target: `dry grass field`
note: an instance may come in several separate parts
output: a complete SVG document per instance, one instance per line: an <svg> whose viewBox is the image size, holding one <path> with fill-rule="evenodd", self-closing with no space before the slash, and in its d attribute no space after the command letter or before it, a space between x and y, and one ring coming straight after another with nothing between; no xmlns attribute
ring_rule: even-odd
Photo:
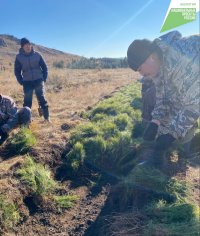
<svg viewBox="0 0 200 236"><path fill-rule="evenodd" d="M38 106L36 97L33 98L33 106L32 110L33 116L33 126L40 130L40 141L42 141L44 137L45 142L60 142L60 135L64 135L60 127L62 124L71 122L72 123L79 120L78 113L86 109L95 105L100 100L122 87L128 84L134 79L139 78L138 74L134 73L129 69L105 69L83 70L61 69L56 69L49 66L49 76L46 85L46 97L49 103L51 120L53 124L43 124L43 119L39 117L37 110ZM23 103L23 90L14 77L13 68L10 68L5 71L0 71L0 93L10 96L16 100L18 107L22 107ZM51 139L45 140L50 135Z"/></svg>

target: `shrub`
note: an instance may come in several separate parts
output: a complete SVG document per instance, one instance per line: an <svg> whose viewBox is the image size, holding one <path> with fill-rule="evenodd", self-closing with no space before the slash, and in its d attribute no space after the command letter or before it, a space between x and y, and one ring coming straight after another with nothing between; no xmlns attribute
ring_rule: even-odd
<svg viewBox="0 0 200 236"><path fill-rule="evenodd" d="M8 140L8 142L7 146L8 150L17 154L24 154L28 152L36 143L36 139L34 135L32 134L31 130L25 127L24 127L20 129L18 133L17 133L12 137Z"/></svg>
<svg viewBox="0 0 200 236"><path fill-rule="evenodd" d="M64 61L60 60L62 61L53 62L53 67L61 69L64 68Z"/></svg>
<svg viewBox="0 0 200 236"><path fill-rule="evenodd" d="M8 200L8 198L2 195L0 195L0 225L5 228L11 228L19 222L20 218L19 211L18 213L17 208L13 202Z"/></svg>
<svg viewBox="0 0 200 236"><path fill-rule="evenodd" d="M51 178L51 174L49 170L47 168L40 164L34 162L32 158L29 156L27 156L24 163L21 168L16 171L16 172L20 177L21 181L23 181L30 189L32 194L40 196L42 196L46 195L54 189L56 185L56 182Z"/></svg>

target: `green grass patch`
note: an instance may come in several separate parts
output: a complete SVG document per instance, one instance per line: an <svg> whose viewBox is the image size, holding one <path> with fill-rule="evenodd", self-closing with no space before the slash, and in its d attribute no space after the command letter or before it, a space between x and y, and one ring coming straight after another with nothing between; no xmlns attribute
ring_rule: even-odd
<svg viewBox="0 0 200 236"><path fill-rule="evenodd" d="M20 129L18 133L17 133L12 137L8 140L8 142L7 146L8 150L14 153L19 154L24 154L26 153L37 143L36 140L35 136L32 134L31 130L26 127L24 127Z"/></svg>
<svg viewBox="0 0 200 236"><path fill-rule="evenodd" d="M56 186L56 182L51 178L51 172L47 168L37 162L36 164L30 156L27 156L25 161L21 168L16 171L16 172L19 176L21 181L30 188L31 192L31 194L41 196L47 195L49 193L53 191Z"/></svg>
<svg viewBox="0 0 200 236"><path fill-rule="evenodd" d="M71 170L77 171L82 164L85 156L85 151L82 143L78 142L76 142L73 147L71 151L67 154L67 157L66 155L68 162L69 166L73 169Z"/></svg>
<svg viewBox="0 0 200 236"><path fill-rule="evenodd" d="M162 192L166 191L166 187L169 182L169 178L160 171L157 169L152 167L148 167L141 165L140 166L136 166L130 173L125 180L125 183L129 183L134 185L138 185L142 187L148 188L158 192Z"/></svg>
<svg viewBox="0 0 200 236"><path fill-rule="evenodd" d="M57 207L68 209L74 206L74 205L77 201L78 199L79 201L79 197L75 195L66 195L62 196L54 196L54 199L55 203L59 206Z"/></svg>
<svg viewBox="0 0 200 236"><path fill-rule="evenodd" d="M168 204L164 201L160 200L159 202L153 204L147 208L146 213L150 219L146 225L144 235L154 235L179 236L183 235L192 236L199 235L199 206L186 202L177 202L173 204Z"/></svg>
<svg viewBox="0 0 200 236"><path fill-rule="evenodd" d="M140 93L140 83L134 83L134 85L128 86L115 94L114 96L101 102L95 107L83 115L86 116L91 120L79 125L75 129L71 131L70 140L69 139L72 148L66 155L67 168L73 171L78 171L84 162L87 161L100 168L115 174L123 175L134 166L132 165L133 155L133 144L136 140L132 135L132 130L136 121L141 122L141 112L138 107L134 108L131 101L135 100L138 104L141 96Z"/></svg>
<svg viewBox="0 0 200 236"><path fill-rule="evenodd" d="M0 224L2 227L3 228L7 229L11 228L16 225L19 221L20 220L20 216L16 206L14 203L9 200L8 199L8 198L2 195L0 195Z"/></svg>

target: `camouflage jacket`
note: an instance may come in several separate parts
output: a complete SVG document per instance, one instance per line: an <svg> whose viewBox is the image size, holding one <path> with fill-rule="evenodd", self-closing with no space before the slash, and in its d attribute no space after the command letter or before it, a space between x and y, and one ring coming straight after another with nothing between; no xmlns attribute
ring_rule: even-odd
<svg viewBox="0 0 200 236"><path fill-rule="evenodd" d="M163 60L159 76L157 76L154 80L156 88L156 104L152 113L152 119L160 120L163 133L170 133L176 138L180 139L185 137L186 133L193 127L200 115L200 35L196 35L188 37L182 37L178 31L173 31L153 41L157 44L163 53Z"/></svg>
<svg viewBox="0 0 200 236"><path fill-rule="evenodd" d="M16 107L15 103L12 98L8 97L9 96L0 95L0 124L3 124L7 122L8 120L13 118L17 111L17 107Z"/></svg>

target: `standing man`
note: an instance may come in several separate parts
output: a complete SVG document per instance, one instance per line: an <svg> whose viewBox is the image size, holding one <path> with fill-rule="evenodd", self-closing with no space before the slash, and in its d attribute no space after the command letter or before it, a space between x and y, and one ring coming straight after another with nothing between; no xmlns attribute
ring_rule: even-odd
<svg viewBox="0 0 200 236"><path fill-rule="evenodd" d="M152 141L156 139L156 148L160 150L167 150L175 140L180 140L184 145L186 152L190 145L190 142L193 136L197 119L200 117L200 35L195 35L187 37L182 37L178 31L174 31L152 41L146 39L140 40L134 40L130 45L127 52L128 65L135 71L137 71L145 78L151 80L155 86L156 95L155 98L155 104L152 108L151 115L147 129L145 130L143 138L148 141ZM148 106L148 100L149 94L145 102L146 106Z"/></svg>
<svg viewBox="0 0 200 236"><path fill-rule="evenodd" d="M22 38L21 41L21 48L19 49L19 53L16 57L15 62L15 66L14 70L16 78L19 84L23 86L24 96L24 102L23 106L25 107L26 106L30 108L32 107L33 91L35 91L39 106L39 110L41 107L42 114L45 120L46 121L50 122L49 115L48 103L46 99L45 98L45 91L44 84L47 80L48 72L47 66L44 60L40 54L34 50L30 42L27 38Z"/></svg>

